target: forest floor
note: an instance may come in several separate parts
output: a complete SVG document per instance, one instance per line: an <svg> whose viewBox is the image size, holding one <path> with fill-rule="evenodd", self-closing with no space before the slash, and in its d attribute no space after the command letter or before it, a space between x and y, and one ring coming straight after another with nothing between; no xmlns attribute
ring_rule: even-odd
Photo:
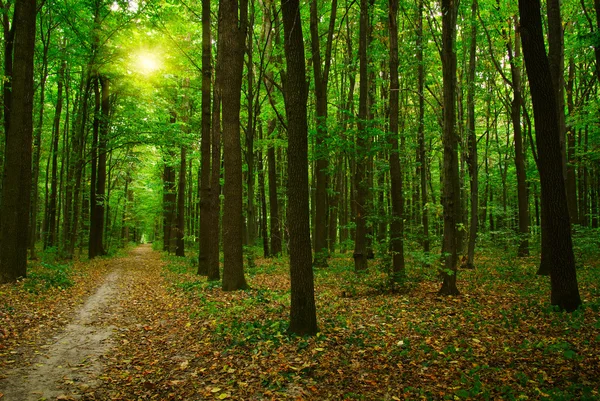
<svg viewBox="0 0 600 401"><path fill-rule="evenodd" d="M28 278L15 285L0 285L0 400L277 400L281 399L304 400L501 399L600 400L600 262L585 262L577 271L584 307L572 314L556 312L548 305L549 279L535 276L535 258L511 258L498 252L482 253L476 261L477 269L459 271L460 297L438 297L434 270L408 263L408 279L402 291L388 292L386 275L373 266L365 274L355 275L349 254L331 258L329 267L316 270L316 296L320 333L311 339L286 334L289 305L289 279L286 258L258 259L246 271L250 290L227 293L195 274L195 260L162 255L144 244L125 255L63 265L54 260L33 264Z"/></svg>

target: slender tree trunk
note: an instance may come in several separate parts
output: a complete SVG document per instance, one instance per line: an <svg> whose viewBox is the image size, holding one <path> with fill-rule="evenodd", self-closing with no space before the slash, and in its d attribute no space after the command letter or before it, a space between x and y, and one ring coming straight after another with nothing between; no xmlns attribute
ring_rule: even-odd
<svg viewBox="0 0 600 401"><path fill-rule="evenodd" d="M596 67L596 72L598 81L600 82L600 43L597 43L594 48L595 49ZM594 0L594 4L596 16L597 26L597 31L595 32L600 32L600 0Z"/></svg>
<svg viewBox="0 0 600 401"><path fill-rule="evenodd" d="M210 256L210 246L211 236L215 236L214 229L210 224L211 206L212 190L211 181L211 115L210 110L211 75L211 23L210 0L202 0L202 88L201 107L202 111L201 134L201 144L200 185L200 202L199 256L198 275L208 275Z"/></svg>
<svg viewBox="0 0 600 401"><path fill-rule="evenodd" d="M288 125L288 218L290 241L291 310L289 332L301 335L314 335L318 330L317 326L310 236L308 178L308 147L307 102L308 91L305 73L305 57L299 5L299 0L282 0L282 7L285 38L284 45L287 64L287 75L284 88L285 94L285 103Z"/></svg>
<svg viewBox="0 0 600 401"><path fill-rule="evenodd" d="M355 217L356 221L354 258L356 271L365 270L368 266L367 258L366 223L367 182L366 165L367 159L365 150L368 142L367 136L368 100L368 78L367 37L369 20L368 15L368 0L361 0L360 5L359 52L359 73L360 77L359 84L359 105L358 128L355 147L356 151L356 162L354 179L354 183L356 191L356 197L355 201L356 211Z"/></svg>
<svg viewBox="0 0 600 401"><path fill-rule="evenodd" d="M97 218L95 217L97 210L95 206L97 201L97 179L98 157L98 145L100 122L101 117L100 114L100 101L99 78L95 72L93 80L94 80L94 115L92 132L91 157L90 190L89 236L88 247L88 256L90 260L98 255L98 251L96 247L97 243L97 236L98 230L96 226L97 222Z"/></svg>
<svg viewBox="0 0 600 401"><path fill-rule="evenodd" d="M576 165L575 154L575 130L570 123L566 133L568 149L567 152L567 178L566 183L567 197L567 201L569 208L569 212L572 224L579 224L578 204L577 195ZM569 72L567 84L567 105L569 116L573 116L575 109L573 98L575 75L575 63L573 58L571 57L569 61Z"/></svg>
<svg viewBox="0 0 600 401"><path fill-rule="evenodd" d="M422 218L423 232L423 248L424 252L430 252L429 225L428 210L427 203L428 199L427 188L427 158L425 142L424 121L425 106L424 103L424 80L423 41L423 0L418 0L417 31L417 92L419 109L418 114L418 130L417 134L418 138L418 173L420 181L420 210Z"/></svg>
<svg viewBox="0 0 600 401"><path fill-rule="evenodd" d="M219 49L223 53L222 82L227 84L221 87L223 112L223 143L225 176L224 193L223 233L224 267L222 286L223 290L227 291L243 289L247 287L244 274L242 242L243 244L243 218L242 207L243 199L242 188L242 161L240 137L240 102L245 41L248 15L247 0L227 0L220 3L221 17L219 22L222 26L219 37L223 45Z"/></svg>
<svg viewBox="0 0 600 401"><path fill-rule="evenodd" d="M539 0L519 0L519 9L521 21L522 42L526 69L530 84L534 113L538 159L542 197L543 218L542 223L542 235L546 237L551 245L548 256L551 263L551 303L569 312L574 311L581 303L577 281L571 235L571 230L561 161L562 157L560 142L560 122L558 118L556 92L551 84L552 78L550 66L545 50Z"/></svg>
<svg viewBox="0 0 600 401"><path fill-rule="evenodd" d="M245 243L251 247L255 245L256 231L255 188L254 161L255 163L254 142L256 131L255 117L254 113L255 109L255 91L259 90L258 86L255 90L254 79L254 64L253 60L254 42L253 34L254 26L254 8L251 4L251 14L249 20L249 26L247 39L245 48L247 53L247 80L246 84L247 96L247 127L245 133L245 141L246 149L245 153L247 170L246 175L247 199L246 206L246 234Z"/></svg>
<svg viewBox="0 0 600 401"><path fill-rule="evenodd" d="M94 256L101 256L106 253L104 247L103 242L105 230L105 216L107 203L106 190L107 166L107 145L109 126L109 115L110 101L109 96L110 92L108 79L102 76L99 79L101 86L101 109L99 125L97 174L96 181L95 202L91 205L94 210L95 228L96 232L95 237Z"/></svg>
<svg viewBox="0 0 600 401"><path fill-rule="evenodd" d="M185 146L182 146L180 152L180 164L177 195L177 208L176 231L176 255L181 257L185 256L185 246L184 242L185 230L185 197L186 175L186 167L187 163L186 156L186 150Z"/></svg>
<svg viewBox="0 0 600 401"><path fill-rule="evenodd" d="M51 183L48 210L48 229L45 240L44 248L57 246L57 208L58 186L58 160L60 132L60 125L62 113L63 101L63 90L66 61L62 61L58 71L57 98L52 132L51 169Z"/></svg>
<svg viewBox="0 0 600 401"><path fill-rule="evenodd" d="M397 22L398 10L398 0L389 0L389 25L390 57L389 61L390 75L389 131L389 141L391 148L389 157L391 188L392 218L390 229L390 247L392 254L392 266L394 281L398 281L405 273L404 246L404 205L402 172L399 155L398 132L399 97L398 62L398 26Z"/></svg>
<svg viewBox="0 0 600 401"><path fill-rule="evenodd" d="M469 236L467 250L467 261L465 267L470 268L475 268L474 261L475 247L478 230L479 187L478 168L477 139L475 129L475 96L476 78L477 26L477 9L478 5L477 0L473 0L471 7L471 30L470 39L468 75L467 102L468 156L467 160L470 178L470 194L471 198Z"/></svg>
<svg viewBox="0 0 600 401"><path fill-rule="evenodd" d="M269 246L269 242L267 226L267 203L266 198L265 179L265 175L262 150L258 152L258 174L259 188L261 204L261 217L260 222L261 234L263 245L263 256L266 258L270 257ZM259 139L262 143L263 137L263 129L261 124L259 131Z"/></svg>
<svg viewBox="0 0 600 401"><path fill-rule="evenodd" d="M31 204L29 237L30 245L30 259L35 260L37 257L35 248L38 236L38 213L39 191L38 186L40 169L41 151L42 142L41 138L44 122L45 89L48 76L48 57L49 45L51 37L51 28L44 34L43 30L41 39L43 44L42 57L42 64L40 76L39 115L33 141L32 184Z"/></svg>
<svg viewBox="0 0 600 401"><path fill-rule="evenodd" d="M327 111L329 74L331 59L332 45L336 19L337 7L337 0L331 1L331 11L329 19L330 23L327 38L324 66L321 59L320 40L318 25L319 20L317 0L312 0L310 4L310 23L312 58L315 92L316 108L316 123L317 131L315 147L316 155L316 166L315 175L316 181L315 204L315 229L314 233L315 243L315 253L314 262L316 266L326 267L329 254L327 243L328 227L327 221L328 203L327 189L328 185L328 159L327 140L328 132L327 127L328 109Z"/></svg>
<svg viewBox="0 0 600 401"><path fill-rule="evenodd" d="M33 120L33 101L34 97L33 66L36 25L36 2L32 0L16 0L15 5L15 15L13 26L15 31L14 72L12 79L13 92L10 113L10 124L6 133L6 155L4 169L4 185L2 189L2 207L4 212L0 217L1 227L0 258L0 283L13 282L26 275L27 259L28 231L31 194L31 175ZM11 57L12 51L4 54Z"/></svg>
<svg viewBox="0 0 600 401"><path fill-rule="evenodd" d="M458 5L454 0L442 0L442 59L443 81L443 146L444 150L443 165L444 176L443 189L443 201L444 231L442 249L443 268L439 270L444 280L438 294L445 295L455 295L459 294L456 284L456 276L458 260L458 225L460 221L460 196L458 162L458 139L455 129L455 118L456 68L457 63L454 46L456 27L456 21Z"/></svg>
<svg viewBox="0 0 600 401"><path fill-rule="evenodd" d="M518 21L515 16L515 30L514 53L509 41L507 45L509 59L511 70L513 93L513 99L511 103L511 115L514 133L515 151L515 164L517 179L518 212L519 230L519 243L518 256L529 256L529 204L527 190L525 163L525 158L523 148L523 140L521 120L521 106L523 102L521 92L521 73L520 68L515 60L520 58L520 37Z"/></svg>

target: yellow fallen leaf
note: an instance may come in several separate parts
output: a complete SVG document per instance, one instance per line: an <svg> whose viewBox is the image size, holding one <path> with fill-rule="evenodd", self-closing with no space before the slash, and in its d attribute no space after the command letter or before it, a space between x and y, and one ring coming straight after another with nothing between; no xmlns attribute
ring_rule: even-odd
<svg viewBox="0 0 600 401"><path fill-rule="evenodd" d="M220 389L222 388L217 387L213 387L211 390L212 393L216 393L222 390Z"/></svg>
<svg viewBox="0 0 600 401"><path fill-rule="evenodd" d="M230 397L231 395L228 393L223 393L219 395L218 398L222 400Z"/></svg>

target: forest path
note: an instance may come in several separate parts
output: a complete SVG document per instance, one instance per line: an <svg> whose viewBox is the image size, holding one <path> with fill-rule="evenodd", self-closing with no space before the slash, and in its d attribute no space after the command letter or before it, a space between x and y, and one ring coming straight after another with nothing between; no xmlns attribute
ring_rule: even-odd
<svg viewBox="0 0 600 401"><path fill-rule="evenodd" d="M70 400L94 397L95 387L100 386L100 376L105 368L107 355L115 345L117 333L129 330L119 323L128 317L127 305L136 305L135 300L128 302L132 295L130 289L139 286L140 277L145 277L148 271L158 272L162 264L159 253L152 252L151 245L141 245L131 251L127 257L108 260L109 272L104 278L102 283L97 289L74 314L71 321L56 335L45 343L26 351L29 355L23 355L23 361L31 361L31 364L24 364L6 374L6 378L0 382L0 394L4 394L1 401L57 400Z"/></svg>

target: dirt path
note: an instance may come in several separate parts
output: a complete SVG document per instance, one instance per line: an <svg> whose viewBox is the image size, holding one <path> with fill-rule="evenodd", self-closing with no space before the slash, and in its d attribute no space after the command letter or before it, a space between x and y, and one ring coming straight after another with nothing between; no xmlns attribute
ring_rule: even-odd
<svg viewBox="0 0 600 401"><path fill-rule="evenodd" d="M64 400L79 399L91 391L99 384L99 377L104 367L106 355L114 345L115 333L120 330L112 324L117 316L122 313L122 298L127 296L127 289L131 284L131 275L125 272L135 269L144 268L159 260L153 254L149 245L142 245L132 251L128 257L110 261L111 271L98 288L75 313L70 323L66 325L62 331L47 342L32 350L37 355L25 355L24 360L33 360L30 366L22 366L6 373L6 379L0 382L0 394L4 394L2 401L19 401L60 399Z"/></svg>

